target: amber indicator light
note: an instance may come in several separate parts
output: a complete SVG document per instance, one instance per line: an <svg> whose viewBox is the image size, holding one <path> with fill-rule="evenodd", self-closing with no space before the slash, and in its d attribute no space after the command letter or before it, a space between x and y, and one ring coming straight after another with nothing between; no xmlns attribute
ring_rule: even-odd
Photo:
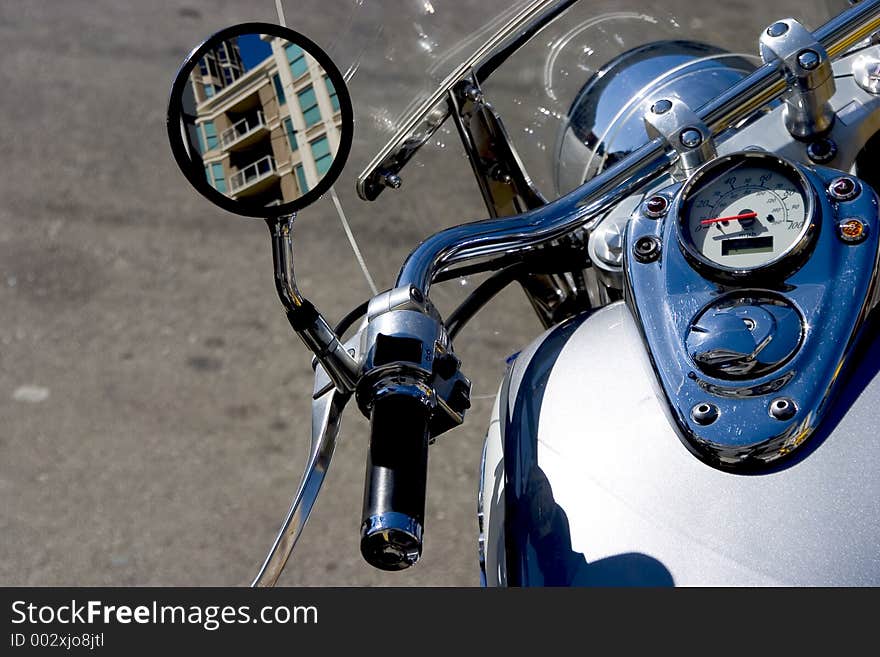
<svg viewBox="0 0 880 657"><path fill-rule="evenodd" d="M840 234L843 239L847 241L858 241L865 235L865 226L859 219L850 219L843 222L839 225Z"/></svg>

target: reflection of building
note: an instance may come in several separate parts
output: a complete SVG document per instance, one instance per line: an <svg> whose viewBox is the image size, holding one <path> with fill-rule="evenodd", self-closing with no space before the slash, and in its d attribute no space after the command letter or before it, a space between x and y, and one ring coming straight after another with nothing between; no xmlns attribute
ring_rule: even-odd
<svg viewBox="0 0 880 657"><path fill-rule="evenodd" d="M271 55L246 71L238 45L229 40L204 57L190 76L196 103L196 131L208 181L219 191L236 199L245 199L263 205L293 201L314 187L327 171L338 148L341 122L339 103L333 85L321 66L298 46L268 35L259 37L271 47Z"/></svg>

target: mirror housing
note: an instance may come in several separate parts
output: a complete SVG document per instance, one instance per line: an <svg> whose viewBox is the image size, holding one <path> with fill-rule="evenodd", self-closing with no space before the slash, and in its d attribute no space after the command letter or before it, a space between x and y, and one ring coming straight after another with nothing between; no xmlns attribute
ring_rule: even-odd
<svg viewBox="0 0 880 657"><path fill-rule="evenodd" d="M182 172L196 190L218 206L233 213L250 217L271 218L291 215L317 200L338 179L350 151L354 127L352 104L344 78L329 56L315 42L288 28L268 23L245 23L224 28L193 49L181 66L172 85L167 114L167 128L172 152Z"/></svg>

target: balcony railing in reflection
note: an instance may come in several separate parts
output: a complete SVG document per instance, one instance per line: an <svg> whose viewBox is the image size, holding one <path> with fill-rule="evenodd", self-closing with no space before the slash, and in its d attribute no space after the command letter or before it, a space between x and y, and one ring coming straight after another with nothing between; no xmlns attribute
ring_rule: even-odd
<svg viewBox="0 0 880 657"><path fill-rule="evenodd" d="M237 172L230 177L230 190L234 194L247 188L266 178L276 175L276 166L274 158L270 155L267 155Z"/></svg>
<svg viewBox="0 0 880 657"><path fill-rule="evenodd" d="M238 141L253 133L261 128L265 127L265 118L262 111L257 111L256 114L245 118L237 122L227 129L222 132L220 137L222 146L226 149Z"/></svg>

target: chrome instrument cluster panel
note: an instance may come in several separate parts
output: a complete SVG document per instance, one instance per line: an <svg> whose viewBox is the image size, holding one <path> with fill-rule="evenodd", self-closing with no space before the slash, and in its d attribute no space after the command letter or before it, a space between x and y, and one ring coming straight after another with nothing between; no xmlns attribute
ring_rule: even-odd
<svg viewBox="0 0 880 657"><path fill-rule="evenodd" d="M706 462L727 469L758 467L774 462L802 444L817 427L866 316L878 302L878 199L873 189L853 176L827 168L802 166L763 151L744 151L716 158L698 169L689 179L649 195L635 211L626 231L624 250L625 296L639 323L668 406L686 445Z"/></svg>

